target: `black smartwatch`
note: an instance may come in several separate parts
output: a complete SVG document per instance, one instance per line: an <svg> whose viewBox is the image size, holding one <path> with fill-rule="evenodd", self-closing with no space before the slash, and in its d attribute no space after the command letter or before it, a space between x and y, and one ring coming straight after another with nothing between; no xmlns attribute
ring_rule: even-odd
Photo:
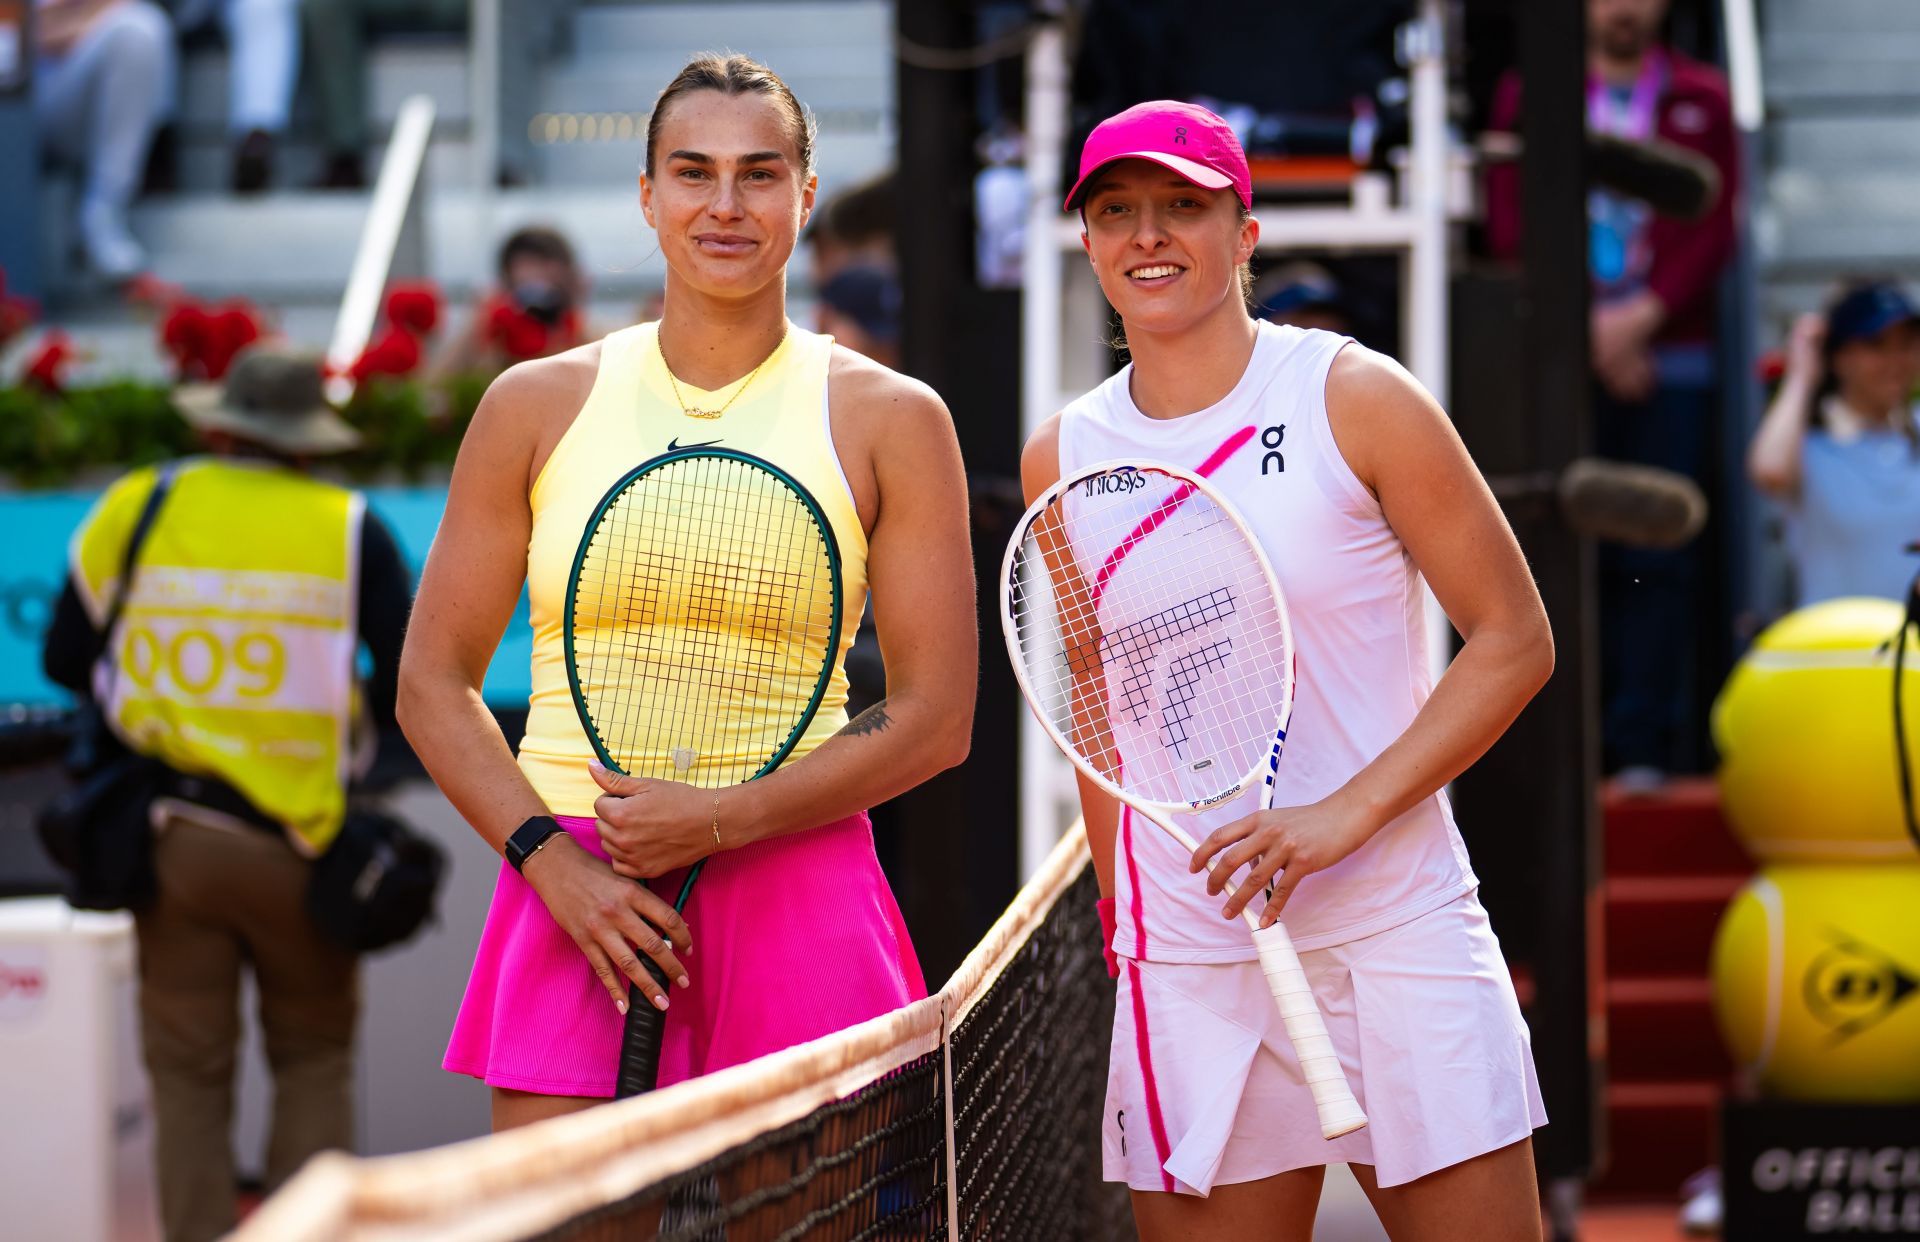
<svg viewBox="0 0 1920 1242"><path fill-rule="evenodd" d="M510 835L505 844L504 856L517 872L522 870L527 861L556 835L562 832L561 826L552 816L535 816L526 821Z"/></svg>

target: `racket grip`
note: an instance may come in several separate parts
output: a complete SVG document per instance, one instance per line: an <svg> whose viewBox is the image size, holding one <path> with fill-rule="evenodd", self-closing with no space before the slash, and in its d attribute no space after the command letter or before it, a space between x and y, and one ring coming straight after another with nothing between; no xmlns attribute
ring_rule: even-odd
<svg viewBox="0 0 1920 1242"><path fill-rule="evenodd" d="M1324 1139L1331 1140L1364 1127L1368 1122L1348 1083L1290 937L1282 923L1276 923L1253 934L1260 961L1304 1075L1314 1097Z"/></svg>
<svg viewBox="0 0 1920 1242"><path fill-rule="evenodd" d="M665 1015L638 986L630 984L616 1083L615 1098L626 1098L652 1091L656 1087ZM664 969L651 959L642 957L642 962L658 984L664 989L669 987Z"/></svg>

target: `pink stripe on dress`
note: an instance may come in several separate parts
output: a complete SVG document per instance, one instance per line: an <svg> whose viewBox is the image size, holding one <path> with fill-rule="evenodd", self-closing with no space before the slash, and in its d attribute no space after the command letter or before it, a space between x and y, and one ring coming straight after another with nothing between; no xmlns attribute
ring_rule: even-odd
<svg viewBox="0 0 1920 1242"><path fill-rule="evenodd" d="M1097 574L1092 593L1096 604L1103 593L1106 582L1132 548L1160 525L1192 492L1192 487L1182 487L1143 519L1135 528L1108 556ZM1207 478L1254 435L1254 427L1249 425L1232 434L1206 458L1194 473Z"/></svg>
<svg viewBox="0 0 1920 1242"><path fill-rule="evenodd" d="M1129 959L1126 964L1128 969L1136 1038L1136 1051L1145 1092L1150 1130L1167 1192L1175 1192L1174 1178L1163 1169L1172 1154L1153 1068L1146 1005L1137 963ZM1147 945L1144 916L1140 903L1139 874L1132 847L1131 809L1122 804L1120 822L1123 850L1126 857L1132 900L1131 914L1134 922L1136 957L1145 958Z"/></svg>
<svg viewBox="0 0 1920 1242"><path fill-rule="evenodd" d="M1165 1192L1175 1193L1175 1179L1164 1168L1172 1153L1153 1068L1147 1009L1138 966L1130 959L1127 963L1134 1020L1136 1050L1145 1091L1149 1122ZM1096 603L1106 582L1133 546L1159 526L1192 490L1185 487L1151 512L1109 556L1096 577L1094 592ZM1131 889L1136 958L1146 959L1148 947L1138 868L1132 847L1132 808L1121 806L1120 830ZM1249 424L1228 437L1201 464L1194 473L1207 478L1254 436L1255 428Z"/></svg>

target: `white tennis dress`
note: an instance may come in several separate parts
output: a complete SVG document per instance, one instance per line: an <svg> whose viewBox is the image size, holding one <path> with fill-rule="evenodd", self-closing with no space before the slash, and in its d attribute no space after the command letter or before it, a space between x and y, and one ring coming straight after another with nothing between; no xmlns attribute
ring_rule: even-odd
<svg viewBox="0 0 1920 1242"><path fill-rule="evenodd" d="M1115 847L1116 951L1123 961L1103 1130L1106 1177L1140 1189L1206 1194L1216 1184L1253 1180L1295 1168L1344 1161L1375 1165L1380 1185L1393 1186L1517 1141L1546 1122L1525 1027L1500 950L1474 893L1477 883L1443 791L1396 818L1346 860L1300 882L1284 916L1369 1126L1330 1144L1320 1137L1315 1112L1241 919L1226 920L1178 842L1123 809ZM1062 474L1118 457L1174 464L1208 477L1242 512L1271 560L1288 603L1296 650L1297 694L1273 805L1302 806L1331 795L1403 733L1430 692L1420 577L1377 501L1350 469L1329 429L1324 396L1329 367L1348 337L1262 323L1248 367L1232 391L1213 407L1171 420L1147 418L1131 400L1131 365L1064 410L1058 438ZM1258 791L1186 821L1195 838L1258 809Z"/></svg>

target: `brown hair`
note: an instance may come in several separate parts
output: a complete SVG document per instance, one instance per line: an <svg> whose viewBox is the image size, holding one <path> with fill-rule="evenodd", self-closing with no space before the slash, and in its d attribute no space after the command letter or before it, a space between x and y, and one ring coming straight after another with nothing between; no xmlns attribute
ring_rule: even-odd
<svg viewBox="0 0 1920 1242"><path fill-rule="evenodd" d="M503 279L516 258L527 257L557 262L571 268L576 266L575 254L569 242L557 229L541 225L531 225L519 229L508 236L500 248L497 263L499 273Z"/></svg>
<svg viewBox="0 0 1920 1242"><path fill-rule="evenodd" d="M656 140L669 106L683 95L702 90L714 90L728 96L755 94L767 96L788 114L788 127L800 159L802 178L813 172L815 127L813 118L782 79L768 67L743 55L710 53L698 56L688 63L660 93L647 122L645 173L653 177Z"/></svg>

